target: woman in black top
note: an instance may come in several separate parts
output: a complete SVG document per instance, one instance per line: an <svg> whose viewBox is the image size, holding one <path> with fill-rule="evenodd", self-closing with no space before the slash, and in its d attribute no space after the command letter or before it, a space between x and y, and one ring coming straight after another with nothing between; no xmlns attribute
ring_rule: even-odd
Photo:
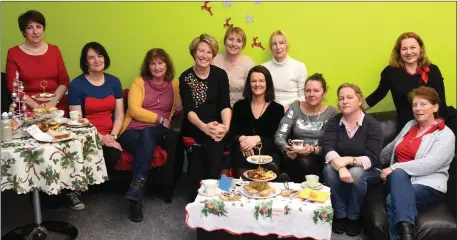
<svg viewBox="0 0 457 240"><path fill-rule="evenodd" d="M408 98L408 93L412 90L421 86L426 86L434 88L440 96L440 101L439 114L446 122L448 115L445 94L444 80L438 67L430 62L426 54L424 43L420 37L415 33L411 32L407 32L400 35L393 48L389 65L382 71L379 85L375 91L366 98L367 107L372 107L382 100L390 89L397 114L397 133L401 130L408 121L414 119Z"/></svg>
<svg viewBox="0 0 457 240"><path fill-rule="evenodd" d="M235 176L241 176L244 171L248 169L253 169L259 166L247 162L246 158L250 156L259 154L258 147L260 147L260 155L268 155L272 156L274 161L265 167L278 173L279 157L279 151L274 142L274 135L284 114L284 107L275 101L274 87L271 74L266 67L260 65L253 67L249 72L245 84L243 94L244 99L238 101L234 104L233 111L233 118L231 124L231 130L234 137L234 167L236 170Z"/></svg>
<svg viewBox="0 0 457 240"><path fill-rule="evenodd" d="M194 201L199 187L200 180L205 179L219 179L221 171L224 147L222 140L230 128L231 112L229 97L229 82L227 74L224 70L210 64L218 51L218 45L217 41L213 36L206 34L202 34L191 42L189 49L192 56L195 62L194 66L183 72L179 78L180 86L180 93L182 100L185 117L182 127L183 136L193 138L200 146L193 151L189 167L189 201Z"/></svg>
<svg viewBox="0 0 457 240"><path fill-rule="evenodd" d="M338 233L345 233L350 236L356 236L360 234L361 224L359 221L360 211L367 189L368 185L380 182L380 171L375 168L380 166L380 156L383 142L382 137L383 133L379 122L369 115L364 113L361 108L363 104L363 96L358 86L351 84L343 84L338 89L338 107L341 113L329 120L326 126L323 139L323 146L326 164L323 174L325 184L331 188L331 200L334 211L334 217L332 227L333 232Z"/></svg>

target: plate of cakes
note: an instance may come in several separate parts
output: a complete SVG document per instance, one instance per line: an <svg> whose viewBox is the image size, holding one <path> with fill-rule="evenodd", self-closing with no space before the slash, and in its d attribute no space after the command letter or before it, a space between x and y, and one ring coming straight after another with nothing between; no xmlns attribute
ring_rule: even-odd
<svg viewBox="0 0 457 240"><path fill-rule="evenodd" d="M267 182L264 182L252 181L242 186L239 191L244 195L247 197L251 198L262 199L266 199L271 198L277 196L280 192L280 190L275 188Z"/></svg>

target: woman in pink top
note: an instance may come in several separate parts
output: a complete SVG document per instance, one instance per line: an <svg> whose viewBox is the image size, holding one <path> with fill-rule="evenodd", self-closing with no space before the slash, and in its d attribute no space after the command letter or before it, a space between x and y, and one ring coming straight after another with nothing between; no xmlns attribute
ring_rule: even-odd
<svg viewBox="0 0 457 240"><path fill-rule="evenodd" d="M130 212L129 217L131 221L138 222L143 221L142 204L142 199L144 192L144 186L148 176L148 171L152 160L155 145L159 145L164 146L164 141L170 126L170 120L174 113L181 111L182 107L179 92L179 81L173 81L174 75L174 68L171 59L167 53L162 49L157 49L149 50L144 59L141 70L141 76L134 81L129 91L128 102L128 110L125 117L119 141L123 148L132 155L134 159L133 178L129 188L126 194L126 198L130 199ZM165 202L171 202L172 194L172 188L171 181L164 180L165 188ZM168 149L167 152L171 155L173 150Z"/></svg>
<svg viewBox="0 0 457 240"><path fill-rule="evenodd" d="M255 64L251 58L240 53L245 48L246 44L246 34L241 28L237 27L231 27L227 29L225 34L224 41L226 52L219 54L214 58L213 63L216 66L223 69L227 72L229 80L230 96L230 103L233 108L234 103L243 98L242 93L243 95L244 86L249 70L255 66Z"/></svg>

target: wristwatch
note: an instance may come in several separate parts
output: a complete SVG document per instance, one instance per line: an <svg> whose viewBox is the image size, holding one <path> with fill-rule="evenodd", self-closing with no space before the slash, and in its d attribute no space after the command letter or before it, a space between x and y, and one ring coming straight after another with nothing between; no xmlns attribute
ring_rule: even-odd
<svg viewBox="0 0 457 240"><path fill-rule="evenodd" d="M353 157L352 167L353 166L355 166L357 161L355 157Z"/></svg>
<svg viewBox="0 0 457 240"><path fill-rule="evenodd" d="M118 136L114 134L109 134L114 137L114 138L116 141Z"/></svg>

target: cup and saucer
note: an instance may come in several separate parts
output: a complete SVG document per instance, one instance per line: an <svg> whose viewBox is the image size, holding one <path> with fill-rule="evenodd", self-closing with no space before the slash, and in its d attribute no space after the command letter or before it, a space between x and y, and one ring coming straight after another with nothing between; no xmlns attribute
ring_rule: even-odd
<svg viewBox="0 0 457 240"><path fill-rule="evenodd" d="M214 179L208 179L206 180L202 180L202 186L198 189L198 193L204 196L209 197L217 196L223 192L222 190L218 188L218 181Z"/></svg>
<svg viewBox="0 0 457 240"><path fill-rule="evenodd" d="M319 182L319 176L315 175L306 175L306 181L302 183L301 182L301 187L305 188L309 188L314 190L318 190L323 188L324 185L323 184Z"/></svg>

